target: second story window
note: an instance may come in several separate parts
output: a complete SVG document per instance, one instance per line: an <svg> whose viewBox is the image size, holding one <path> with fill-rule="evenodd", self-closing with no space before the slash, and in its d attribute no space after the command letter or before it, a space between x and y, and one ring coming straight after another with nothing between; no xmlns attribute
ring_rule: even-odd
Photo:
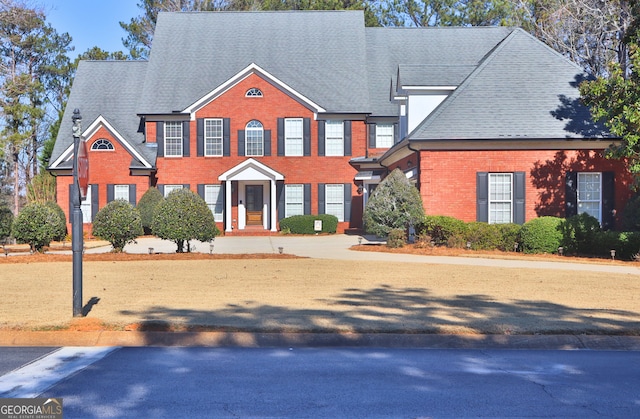
<svg viewBox="0 0 640 419"><path fill-rule="evenodd" d="M264 156L264 133L263 126L260 122L256 120L251 120L246 126L246 156Z"/></svg>
<svg viewBox="0 0 640 419"><path fill-rule="evenodd" d="M205 156L223 156L223 119L205 119L204 124L204 152Z"/></svg>
<svg viewBox="0 0 640 419"><path fill-rule="evenodd" d="M394 126L391 124L376 124L376 139L375 148L389 148L393 146L394 142Z"/></svg>
<svg viewBox="0 0 640 419"><path fill-rule="evenodd" d="M344 130L343 121L326 121L325 136L325 156L344 156Z"/></svg>
<svg viewBox="0 0 640 419"><path fill-rule="evenodd" d="M166 122L164 125L165 130L164 143L165 148L164 152L164 156L169 157L180 157L183 155L183 151L182 147L183 143L182 122Z"/></svg>
<svg viewBox="0 0 640 419"><path fill-rule="evenodd" d="M285 156L303 156L303 118L288 118L284 120L285 136Z"/></svg>

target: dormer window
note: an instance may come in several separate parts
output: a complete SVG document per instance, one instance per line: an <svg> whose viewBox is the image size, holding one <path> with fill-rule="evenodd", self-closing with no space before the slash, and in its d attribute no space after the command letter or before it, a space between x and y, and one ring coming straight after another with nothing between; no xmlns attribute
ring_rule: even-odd
<svg viewBox="0 0 640 419"><path fill-rule="evenodd" d="M263 94L261 90L257 88L252 88L248 90L245 95L247 97L263 97Z"/></svg>
<svg viewBox="0 0 640 419"><path fill-rule="evenodd" d="M113 145L109 140L105 139L97 139L91 146L91 150L94 151L111 151L115 150Z"/></svg>

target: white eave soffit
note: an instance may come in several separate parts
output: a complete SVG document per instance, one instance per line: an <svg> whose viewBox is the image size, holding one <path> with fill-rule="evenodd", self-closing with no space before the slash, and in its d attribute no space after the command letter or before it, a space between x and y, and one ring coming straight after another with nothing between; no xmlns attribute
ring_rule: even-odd
<svg viewBox="0 0 640 419"><path fill-rule="evenodd" d="M313 112L317 113L326 112L326 110L308 98L296 91L292 88L254 63L252 63L209 93L185 109L183 112L192 114L192 119L194 113L201 108L248 77L252 74L257 74L268 81L272 83L291 96L310 108Z"/></svg>

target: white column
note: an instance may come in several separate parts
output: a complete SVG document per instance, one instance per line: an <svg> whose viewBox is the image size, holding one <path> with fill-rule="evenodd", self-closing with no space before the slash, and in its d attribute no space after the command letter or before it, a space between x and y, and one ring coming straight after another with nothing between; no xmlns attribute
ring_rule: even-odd
<svg viewBox="0 0 640 419"><path fill-rule="evenodd" d="M276 182L273 178L270 181L270 197L271 205L270 209L271 219L271 231L276 232L276 218L277 220L276 214L277 210L276 195Z"/></svg>
<svg viewBox="0 0 640 419"><path fill-rule="evenodd" d="M225 221L226 226L225 231L232 232L232 182L228 179L225 184L225 215L226 223Z"/></svg>

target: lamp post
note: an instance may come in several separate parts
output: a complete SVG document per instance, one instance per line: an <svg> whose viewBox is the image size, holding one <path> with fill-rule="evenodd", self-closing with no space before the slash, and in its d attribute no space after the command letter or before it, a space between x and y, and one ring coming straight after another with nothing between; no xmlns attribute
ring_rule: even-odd
<svg viewBox="0 0 640 419"><path fill-rule="evenodd" d="M70 188L72 196L72 241L73 285L73 317L82 317L82 275L83 235L83 220L81 208L81 192L78 167L79 165L79 153L82 127L81 126L82 119L79 109L75 109L72 116L73 126L72 130L73 134L74 142L73 177L74 187ZM82 170L82 175L86 177L85 166ZM84 194L86 197L86 189Z"/></svg>

